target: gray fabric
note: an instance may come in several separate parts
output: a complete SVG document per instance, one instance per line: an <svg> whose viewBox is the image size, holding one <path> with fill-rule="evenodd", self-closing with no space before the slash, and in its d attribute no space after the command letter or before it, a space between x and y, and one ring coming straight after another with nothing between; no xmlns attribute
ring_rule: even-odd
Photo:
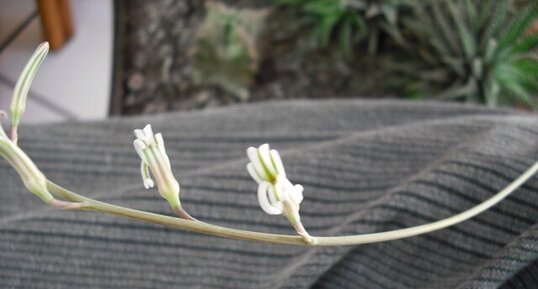
<svg viewBox="0 0 538 289"><path fill-rule="evenodd" d="M291 180L306 187L301 211L305 225L313 235L341 235L383 231L421 224L447 217L477 204L502 188L537 159L538 119L536 115L461 105L386 101L329 100L262 103L196 112L178 113L86 123L69 123L21 128L21 145L52 180L76 191L101 200L170 215L166 204L155 191L143 189L138 171L139 161L132 147L132 129L151 121L155 130L163 133L172 163L182 187L182 200L188 211L201 220L225 226L279 233L293 233L283 216L267 216L257 205L256 185L246 172L245 148L267 142L280 151ZM533 262L538 256L538 198L536 177L492 210L462 224L430 234L397 241L360 246L311 249L222 239L88 212L64 212L48 208L22 189L20 180L5 162L0 161L0 288L378 288L535 288Z"/></svg>

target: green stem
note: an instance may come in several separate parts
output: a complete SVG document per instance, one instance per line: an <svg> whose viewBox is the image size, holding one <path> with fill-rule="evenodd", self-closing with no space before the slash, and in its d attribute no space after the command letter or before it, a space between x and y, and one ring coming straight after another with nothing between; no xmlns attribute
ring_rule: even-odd
<svg viewBox="0 0 538 289"><path fill-rule="evenodd" d="M160 225L183 229L189 231L228 238L278 244L286 244L310 246L324 246L357 245L400 239L427 233L448 227L465 221L487 210L507 197L535 174L538 170L538 162L536 162L505 188L483 202L459 214L434 222L407 228L383 232L348 236L322 237L311 236L311 242L307 243L299 236L274 234L248 231L213 225L204 222L188 220L142 211L114 205L94 200L77 194L48 181L47 186L51 193L70 201L84 203L85 205L81 210L92 209L99 212L129 218Z"/></svg>
<svg viewBox="0 0 538 289"><path fill-rule="evenodd" d="M112 215L129 218L155 224L182 229L189 231L235 239L257 241L271 243L301 245L306 245L300 236L284 235L254 232L243 230L229 228L213 225L198 221L187 220L133 209L110 204L104 202L98 201L79 195L64 188L48 180L47 186L50 192L67 200L73 202L80 202L86 205L85 209L92 209L96 211Z"/></svg>

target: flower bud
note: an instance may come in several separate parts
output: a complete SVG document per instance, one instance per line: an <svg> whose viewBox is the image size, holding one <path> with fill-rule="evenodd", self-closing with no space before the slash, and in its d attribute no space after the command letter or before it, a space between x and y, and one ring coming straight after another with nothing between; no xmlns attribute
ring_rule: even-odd
<svg viewBox="0 0 538 289"><path fill-rule="evenodd" d="M15 143L17 138L16 133L17 129L23 114L25 111L28 92L31 84L40 66L44 60L48 52L49 48L48 42L43 42L35 51L23 70L15 86L12 100L10 108L11 118L11 124L13 131Z"/></svg>
<svg viewBox="0 0 538 289"><path fill-rule="evenodd" d="M6 159L16 170L20 176L26 188L44 201L49 205L54 199L54 198L47 189L47 181L45 176L22 150L10 140L0 125L0 155Z"/></svg>
<svg viewBox="0 0 538 289"><path fill-rule="evenodd" d="M154 183L150 175L150 171L153 176L157 185L157 188L162 197L168 201L171 207L175 210L181 208L179 197L180 187L172 172L170 162L165 150L164 143L161 133L154 134L150 125L148 123L143 130L137 129L133 131L136 137L133 143L136 150L141 159L141 173L145 188L148 189L153 187Z"/></svg>

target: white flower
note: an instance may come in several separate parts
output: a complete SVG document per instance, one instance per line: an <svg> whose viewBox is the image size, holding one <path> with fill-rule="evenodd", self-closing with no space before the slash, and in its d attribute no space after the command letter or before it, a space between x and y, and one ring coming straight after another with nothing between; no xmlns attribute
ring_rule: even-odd
<svg viewBox="0 0 538 289"><path fill-rule="evenodd" d="M294 185L287 179L285 170L279 154L276 150L270 150L268 144L264 144L257 148L251 147L247 149L247 154L251 162L247 163L247 170L252 177L258 184L258 196L259 204L266 213L273 215L282 215L286 216L299 235L303 238L306 243L312 244L314 240L307 232L302 224L299 213L300 205L303 199L303 187L300 185Z"/></svg>
<svg viewBox="0 0 538 289"><path fill-rule="evenodd" d="M133 143L136 150L141 159L141 173L145 188L148 189L154 186L154 182L150 176L153 175L159 192L170 204L174 209L181 208L179 198L180 187L172 172L170 162L165 150L163 138L160 133L154 134L150 125L148 123L143 130L138 129L134 130L134 133L137 138Z"/></svg>
<svg viewBox="0 0 538 289"><path fill-rule="evenodd" d="M301 222L301 218L299 214L299 206L303 200L303 186L299 185L293 185L286 176L286 172L279 153L275 150L270 150L268 144L264 144L257 148L251 147L247 149L247 154L250 161L247 165L247 169L250 175L258 184L258 200L262 208L267 214L274 215L282 215L286 216L299 235L303 238L306 243L312 244L314 240L308 233Z"/></svg>
<svg viewBox="0 0 538 289"><path fill-rule="evenodd" d="M252 177L258 184L258 198L260 205L265 212L272 215L286 214L292 212L286 212L287 207L298 211L299 206L303 199L303 187L300 185L294 185L287 179L285 170L279 154L276 150L270 150L268 144L264 144L257 148L251 147L247 149L247 154L251 162L247 163L247 170Z"/></svg>

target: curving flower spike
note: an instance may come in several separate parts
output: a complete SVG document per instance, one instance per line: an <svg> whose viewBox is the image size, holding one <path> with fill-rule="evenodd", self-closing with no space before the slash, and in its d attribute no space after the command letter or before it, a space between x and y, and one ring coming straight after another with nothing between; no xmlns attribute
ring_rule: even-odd
<svg viewBox="0 0 538 289"><path fill-rule="evenodd" d="M300 185L294 185L287 179L284 167L278 151L270 149L268 144L264 144L257 148L251 147L247 149L247 155L250 160L246 167L250 175L258 184L258 200L260 205L264 212L271 215L285 215L296 230L299 235L301 235L306 242L311 243L312 239L302 225L299 214L300 204L303 199L303 187Z"/></svg>
<svg viewBox="0 0 538 289"><path fill-rule="evenodd" d="M154 134L150 124L141 129L133 130L136 137L133 143L135 149L141 159L140 171L146 189L153 187L155 183L161 196L167 200L171 207L180 217L193 220L191 216L182 209L179 195L180 191L180 187L172 172L170 162L165 150L163 137L160 133ZM151 178L151 174L156 181Z"/></svg>

